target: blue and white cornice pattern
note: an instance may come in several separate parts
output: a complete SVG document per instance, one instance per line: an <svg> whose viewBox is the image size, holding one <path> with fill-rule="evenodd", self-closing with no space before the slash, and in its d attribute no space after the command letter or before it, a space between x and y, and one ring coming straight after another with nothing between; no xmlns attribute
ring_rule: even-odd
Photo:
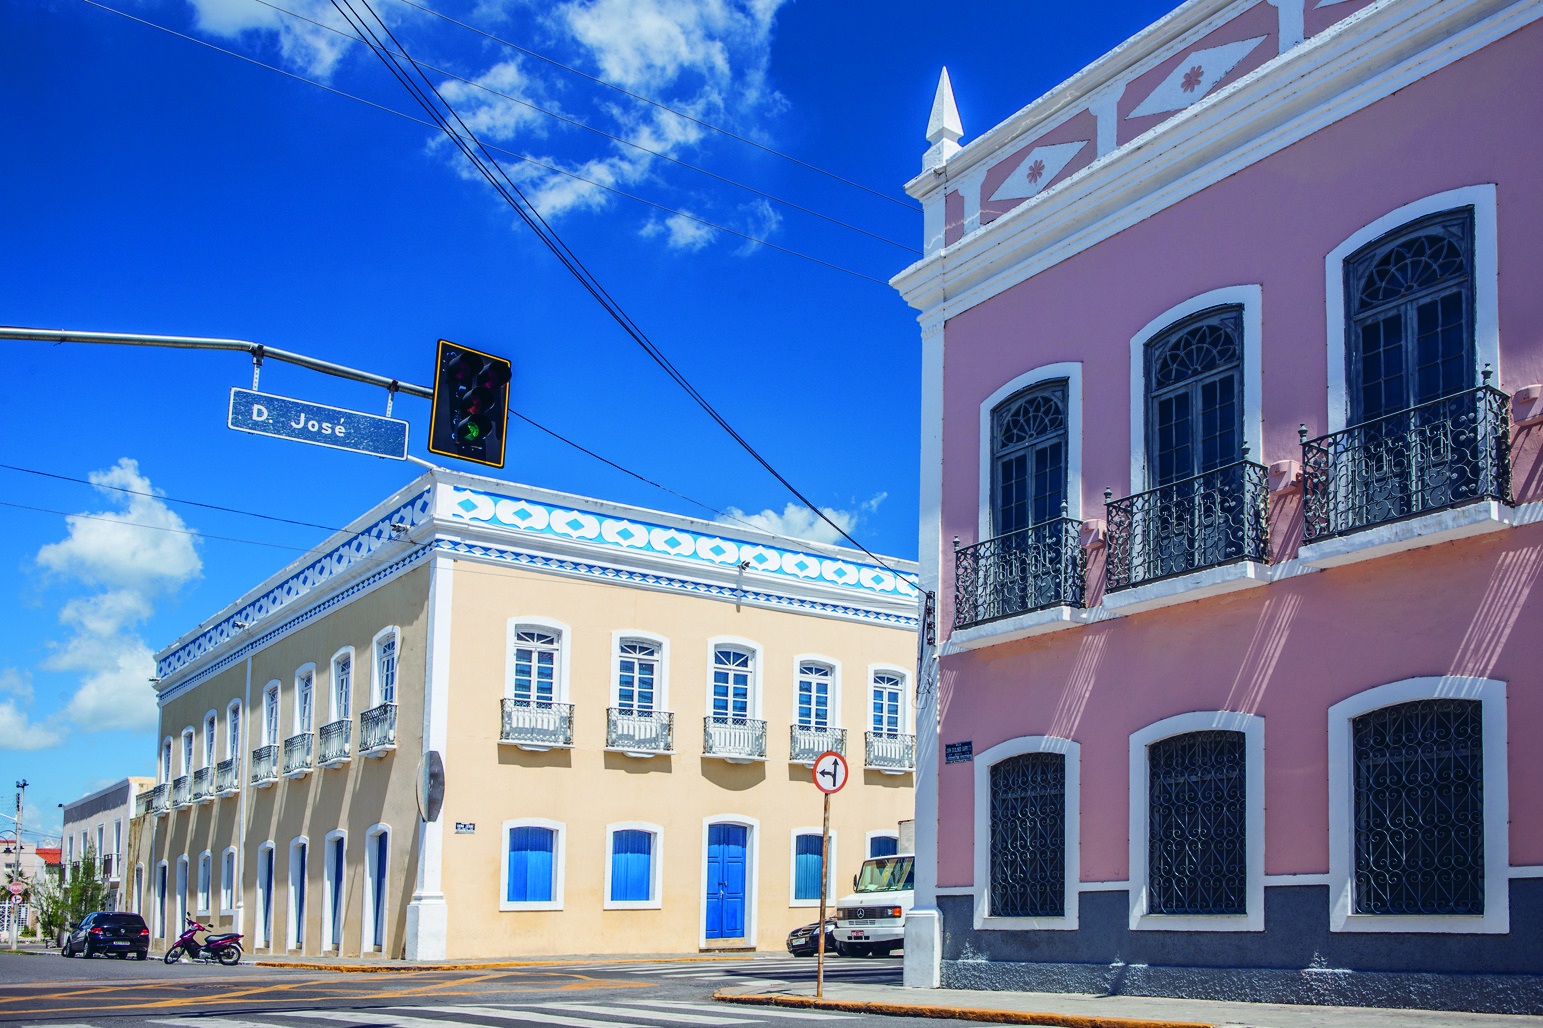
<svg viewBox="0 0 1543 1028"><path fill-rule="evenodd" d="M230 642L243 632L251 632L258 622L295 605L347 572L357 571L362 563L374 559L381 548L395 541L392 524L406 524L409 528L432 519L431 492L425 490L332 549L225 616L191 639L169 651L156 662L156 676L163 679ZM238 621L250 627L244 629L235 627Z"/></svg>
<svg viewBox="0 0 1543 1028"><path fill-rule="evenodd" d="M899 576L883 568L798 551L747 543L645 522L606 517L526 499L449 486L449 499L441 508L441 515L452 520L509 528L534 535L572 539L624 551L648 552L707 566L735 566L748 563L749 569L798 581L814 582L861 590L872 594L913 599L918 595L915 581L908 576Z"/></svg>

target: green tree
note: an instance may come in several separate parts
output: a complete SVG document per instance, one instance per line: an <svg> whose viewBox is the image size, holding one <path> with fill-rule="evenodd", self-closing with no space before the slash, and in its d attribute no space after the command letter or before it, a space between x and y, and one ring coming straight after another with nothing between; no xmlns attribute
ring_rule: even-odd
<svg viewBox="0 0 1543 1028"><path fill-rule="evenodd" d="M102 879L98 860L94 848L88 844L81 860L67 871L68 880L63 890L64 894L63 912L66 923L70 925L79 923L88 914L106 908L107 888Z"/></svg>
<svg viewBox="0 0 1543 1028"><path fill-rule="evenodd" d="M34 904L38 918L38 929L41 938L53 940L66 923L66 891L61 882L58 874L46 869L29 884L30 902Z"/></svg>

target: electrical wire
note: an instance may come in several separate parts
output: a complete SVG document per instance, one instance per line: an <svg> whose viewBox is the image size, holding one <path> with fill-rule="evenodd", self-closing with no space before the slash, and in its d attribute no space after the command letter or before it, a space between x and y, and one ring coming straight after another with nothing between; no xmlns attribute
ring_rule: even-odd
<svg viewBox="0 0 1543 1028"><path fill-rule="evenodd" d="M854 270L728 227L664 205L497 145L487 144L487 148L517 160L569 178L704 226L857 278L887 287L887 282ZM256 66L379 110L427 128L444 130L442 126L276 66L128 13L95 0L80 0L87 4Z"/></svg>
<svg viewBox="0 0 1543 1028"><path fill-rule="evenodd" d="M751 146L858 189L913 211L920 209L918 205L908 202L826 170L760 143L607 81L432 9L412 0L398 0L406 5L483 36L493 41L674 115L745 144Z"/></svg>
<svg viewBox="0 0 1543 1028"><path fill-rule="evenodd" d="M422 66L436 73L524 107L556 120L584 130L777 203L852 231L916 254L922 253L917 248L849 223L699 166L617 135L476 81L424 62ZM253 0L277 12L335 34L354 42L364 42L360 37L279 6L267 0Z"/></svg>
<svg viewBox="0 0 1543 1028"><path fill-rule="evenodd" d="M899 574L816 506L726 421L654 344L552 228L444 98L367 0L356 0L369 13L424 84L421 88L354 8L354 0L331 0L333 5L355 29L375 42L372 48L390 72L438 124L564 266L640 346L747 453L811 511L879 565L893 573ZM440 111L440 105L453 118L467 139L454 132ZM478 150L498 173L496 177L478 156ZM438 102L438 106L428 98L431 93ZM477 145L475 152L465 139Z"/></svg>

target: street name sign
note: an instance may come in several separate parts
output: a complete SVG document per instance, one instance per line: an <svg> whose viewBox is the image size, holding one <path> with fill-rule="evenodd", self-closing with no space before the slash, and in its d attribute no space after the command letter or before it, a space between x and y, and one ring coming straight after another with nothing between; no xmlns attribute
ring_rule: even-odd
<svg viewBox="0 0 1543 1028"><path fill-rule="evenodd" d="M407 459L408 422L239 388L232 388L228 424L230 429L400 460Z"/></svg>

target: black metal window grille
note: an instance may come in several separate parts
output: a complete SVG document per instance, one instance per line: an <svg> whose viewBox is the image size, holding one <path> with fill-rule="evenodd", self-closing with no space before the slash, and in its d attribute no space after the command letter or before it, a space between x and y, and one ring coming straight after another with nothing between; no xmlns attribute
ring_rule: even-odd
<svg viewBox="0 0 1543 1028"><path fill-rule="evenodd" d="M1007 400L993 411L993 533L1003 536L1063 515L1066 489L1066 428L1067 384L1066 379L1040 384Z"/></svg>
<svg viewBox="0 0 1543 1028"><path fill-rule="evenodd" d="M1162 486L1208 472L1241 459L1242 403L1240 374L1242 365L1242 307L1228 306L1208 309L1179 322L1150 340L1145 347L1149 462L1149 485Z"/></svg>
<svg viewBox="0 0 1543 1028"><path fill-rule="evenodd" d="M993 764L991 771L990 915L1005 917L1060 917L1065 915L1065 872L1066 766L1063 754L1041 752L1018 755Z"/></svg>
<svg viewBox="0 0 1543 1028"><path fill-rule="evenodd" d="M1186 915L1238 915L1247 913L1246 750L1243 732L1210 730L1170 737L1149 745L1148 913Z"/></svg>
<svg viewBox="0 0 1543 1028"><path fill-rule="evenodd" d="M1484 911L1482 704L1476 700L1443 699L1415 701L1372 711L1352 721L1354 773L1354 909L1357 914L1412 915L1482 915Z"/></svg>

